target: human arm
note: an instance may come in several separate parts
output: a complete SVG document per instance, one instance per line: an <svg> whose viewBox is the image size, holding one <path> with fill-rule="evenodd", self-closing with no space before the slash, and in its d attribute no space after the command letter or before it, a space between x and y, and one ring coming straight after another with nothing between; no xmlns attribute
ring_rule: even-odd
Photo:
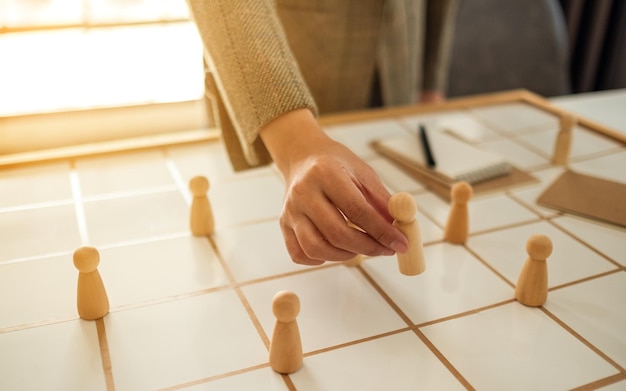
<svg viewBox="0 0 626 391"><path fill-rule="evenodd" d="M261 130L260 135L285 179L287 188L280 224L288 251L294 262L311 265L320 264L327 260L341 261L350 259L356 254L375 255L390 255L395 252L406 252L408 242L403 234L392 225L392 219L387 210L387 203L390 196L372 169L343 145L333 140L324 133L309 110L301 109L284 114L268 124ZM349 227L343 215L348 219L366 232Z"/></svg>

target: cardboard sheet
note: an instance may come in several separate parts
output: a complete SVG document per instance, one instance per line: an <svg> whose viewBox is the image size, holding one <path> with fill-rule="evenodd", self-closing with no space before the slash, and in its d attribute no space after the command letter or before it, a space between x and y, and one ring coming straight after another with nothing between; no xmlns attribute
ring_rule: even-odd
<svg viewBox="0 0 626 391"><path fill-rule="evenodd" d="M567 170L536 200L539 205L556 209L563 212L574 214L621 226L626 228L626 184L586 175Z"/></svg>

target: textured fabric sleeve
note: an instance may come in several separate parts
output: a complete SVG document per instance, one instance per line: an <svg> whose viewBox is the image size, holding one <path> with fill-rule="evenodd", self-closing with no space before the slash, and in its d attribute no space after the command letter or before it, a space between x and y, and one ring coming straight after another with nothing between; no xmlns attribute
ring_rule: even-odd
<svg viewBox="0 0 626 391"><path fill-rule="evenodd" d="M281 114L300 108L308 108L317 115L317 107L302 77L295 59L289 48L282 26L279 20L273 0L187 0L205 48L205 54L215 76L216 85L232 124L232 131L235 132L248 164L252 166L262 164L258 151L261 144L258 134L263 126ZM223 135L228 139L234 135Z"/></svg>
<svg viewBox="0 0 626 391"><path fill-rule="evenodd" d="M422 90L434 90L445 91L447 83L447 78L450 61L450 57L458 4L458 0L428 0L427 5L426 28L426 39L424 51L424 72Z"/></svg>

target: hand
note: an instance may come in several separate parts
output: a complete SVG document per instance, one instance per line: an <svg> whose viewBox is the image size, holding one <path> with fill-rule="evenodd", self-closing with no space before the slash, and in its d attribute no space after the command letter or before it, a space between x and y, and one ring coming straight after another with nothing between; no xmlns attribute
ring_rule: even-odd
<svg viewBox="0 0 626 391"><path fill-rule="evenodd" d="M445 101L445 99L444 95L441 91L437 90L426 90L421 92L420 99L420 103L424 104L433 103L441 103Z"/></svg>
<svg viewBox="0 0 626 391"><path fill-rule="evenodd" d="M309 110L302 109L289 112L276 119L261 130L260 135L285 179L287 188L280 223L286 246L293 261L301 264L318 265L328 261L342 261L350 259L357 254L373 256L407 252L408 242L404 235L391 224L393 220L386 209L390 195L369 166L343 145L333 140L324 133ZM362 229L362 231L348 226L346 219Z"/></svg>

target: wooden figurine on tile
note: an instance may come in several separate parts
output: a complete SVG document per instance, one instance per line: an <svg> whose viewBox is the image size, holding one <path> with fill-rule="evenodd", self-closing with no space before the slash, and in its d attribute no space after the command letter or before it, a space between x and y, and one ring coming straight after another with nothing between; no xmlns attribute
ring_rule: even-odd
<svg viewBox="0 0 626 391"><path fill-rule="evenodd" d="M550 239L544 235L537 234L530 237L526 244L526 249L528 257L520 273L515 290L515 296L518 301L525 305L534 307L543 305L547 299L548 287L548 273L546 260L552 254L552 243Z"/></svg>
<svg viewBox="0 0 626 391"><path fill-rule="evenodd" d="M101 318L109 312L109 303L107 294L101 277L97 268L100 261L99 253L95 247L85 246L77 249L73 255L73 262L75 266L79 271L77 289L77 307L79 315L82 319L93 320Z"/></svg>
<svg viewBox="0 0 626 391"><path fill-rule="evenodd" d="M557 165L568 165L571 150L573 130L577 122L575 117L570 114L562 114L560 121L560 128L556 139L552 162Z"/></svg>
<svg viewBox="0 0 626 391"><path fill-rule="evenodd" d="M451 200L452 202L445 228L444 233L444 240L451 243L460 244L464 244L467 240L469 229L469 214L467 204L473 193L471 185L466 182L457 182L451 186Z"/></svg>
<svg viewBox="0 0 626 391"><path fill-rule="evenodd" d="M189 181L189 189L191 190L193 197L191 205L190 218L190 228L193 235L198 236L206 236L214 233L214 221L211 206L207 194L209 187L209 182L207 178L202 176L196 176Z"/></svg>
<svg viewBox="0 0 626 391"><path fill-rule="evenodd" d="M296 318L300 310L300 302L298 296L294 293L290 291L280 291L274 297L272 303L272 310L276 320L270 344L269 362L273 370L279 373L286 374L293 373L300 369L303 364L303 354L299 330Z"/></svg>
<svg viewBox="0 0 626 391"><path fill-rule="evenodd" d="M417 205L415 199L411 194L404 192L400 192L393 195L390 200L388 206L390 215L395 219L393 225L399 229L408 239L408 249L406 253L397 253L398 264L400 272L405 275L417 275L422 273L425 269L425 264L423 252L423 245L421 240L421 236L417 219L415 217L417 210Z"/></svg>

